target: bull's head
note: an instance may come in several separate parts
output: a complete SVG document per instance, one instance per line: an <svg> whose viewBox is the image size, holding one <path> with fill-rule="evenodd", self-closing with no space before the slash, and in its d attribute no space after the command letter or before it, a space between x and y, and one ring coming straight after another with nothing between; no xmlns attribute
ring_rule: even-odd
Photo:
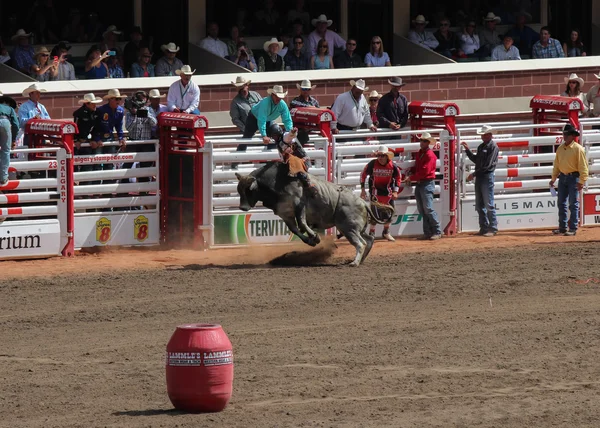
<svg viewBox="0 0 600 428"><path fill-rule="evenodd" d="M240 203L239 208L243 211L248 211L255 206L259 199L258 196L258 184L255 177L249 175L245 176L240 175L239 173L234 173L239 181L238 183L237 190L240 197Z"/></svg>

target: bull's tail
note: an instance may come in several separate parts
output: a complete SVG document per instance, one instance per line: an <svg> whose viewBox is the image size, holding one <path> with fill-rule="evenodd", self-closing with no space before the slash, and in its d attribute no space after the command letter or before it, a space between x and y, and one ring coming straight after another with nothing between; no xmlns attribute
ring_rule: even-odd
<svg viewBox="0 0 600 428"><path fill-rule="evenodd" d="M374 221L379 224L385 224L391 220L395 212L394 208L390 205L381 203L376 201L371 201L369 202L365 201L365 205L368 213L369 219Z"/></svg>

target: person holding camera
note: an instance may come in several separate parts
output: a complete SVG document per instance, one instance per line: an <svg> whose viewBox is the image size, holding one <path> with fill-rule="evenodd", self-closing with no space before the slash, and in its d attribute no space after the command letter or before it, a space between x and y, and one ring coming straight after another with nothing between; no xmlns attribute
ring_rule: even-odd
<svg viewBox="0 0 600 428"><path fill-rule="evenodd" d="M255 60L253 56L251 55L246 43L246 42L240 40L237 44L237 51L232 55L228 57L229 60L253 72L256 72L258 68Z"/></svg>

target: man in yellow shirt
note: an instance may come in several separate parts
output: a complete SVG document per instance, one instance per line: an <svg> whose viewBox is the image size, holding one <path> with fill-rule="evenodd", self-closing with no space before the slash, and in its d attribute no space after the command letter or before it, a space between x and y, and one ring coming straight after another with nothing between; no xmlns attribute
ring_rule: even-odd
<svg viewBox="0 0 600 428"><path fill-rule="evenodd" d="M558 176L558 201L559 229L553 230L553 234L571 236L575 235L578 227L579 207L579 194L588 178L588 164L584 148L579 144L575 142L575 138L581 134L571 125L567 123L563 130L564 143L557 148L553 168L552 177L549 184L552 188ZM567 198L569 202L570 217L567 225Z"/></svg>

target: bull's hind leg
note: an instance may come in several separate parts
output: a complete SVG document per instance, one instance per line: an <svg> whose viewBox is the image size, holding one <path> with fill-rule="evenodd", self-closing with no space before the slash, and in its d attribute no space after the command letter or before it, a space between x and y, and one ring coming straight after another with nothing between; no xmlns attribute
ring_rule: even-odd
<svg viewBox="0 0 600 428"><path fill-rule="evenodd" d="M356 255L354 260L350 264L350 266L355 267L360 265L363 255L366 249L368 244L358 231L350 230L352 231L345 231L343 232L349 242L355 247L356 251Z"/></svg>
<svg viewBox="0 0 600 428"><path fill-rule="evenodd" d="M361 235L366 242L366 247L364 252L362 256L361 263L363 263L372 249L375 239L375 237L368 234L363 231Z"/></svg>

